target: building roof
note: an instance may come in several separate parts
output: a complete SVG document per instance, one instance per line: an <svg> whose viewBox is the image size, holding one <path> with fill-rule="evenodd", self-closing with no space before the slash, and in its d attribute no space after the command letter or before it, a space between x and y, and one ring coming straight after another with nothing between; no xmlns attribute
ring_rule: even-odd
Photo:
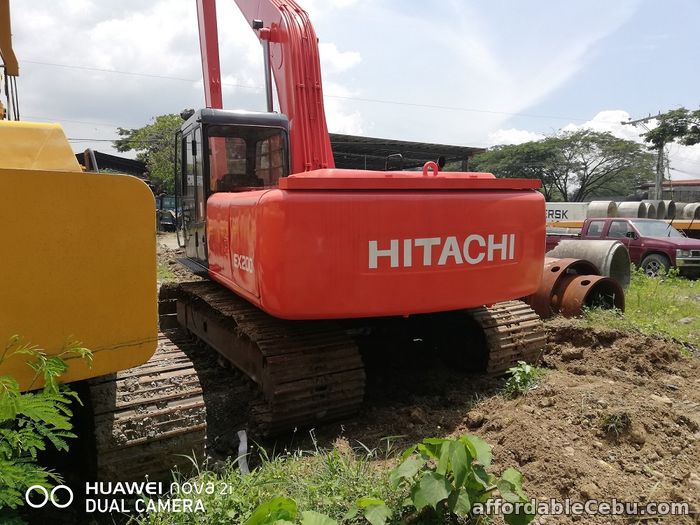
<svg viewBox="0 0 700 525"><path fill-rule="evenodd" d="M330 139L337 168L357 169L385 170L388 166L393 169L409 169L423 166L428 161L434 161L441 156L445 157L446 162L464 161L486 150L482 148L407 141L339 134L331 133ZM402 164L398 154L402 156ZM388 160L388 156L396 156Z"/></svg>
<svg viewBox="0 0 700 525"><path fill-rule="evenodd" d="M393 170L420 168L428 161L435 161L441 156L445 158L446 163L465 161L486 150L481 148L368 137L331 133L330 137L336 168L352 169L384 170L388 168ZM99 169L109 169L142 177L147 167L139 161L92 150ZM209 110L201 110L201 114L208 119L224 118L233 113L239 118L244 112L219 112L213 113ZM89 151L76 154L79 163L93 170ZM192 119L198 118L199 114L195 114Z"/></svg>
<svg viewBox="0 0 700 525"><path fill-rule="evenodd" d="M94 150L89 149L75 155L79 163L84 166L89 171L96 171L91 156L91 152L94 156L98 170L110 169L116 172L133 175L142 178L146 178L145 174L147 170L146 165L142 162L134 159L108 154Z"/></svg>
<svg viewBox="0 0 700 525"><path fill-rule="evenodd" d="M663 187L700 187L700 179L689 179L685 180L675 180L671 181L667 180L663 181ZM641 185L642 188L650 188L654 186L654 182L646 182Z"/></svg>

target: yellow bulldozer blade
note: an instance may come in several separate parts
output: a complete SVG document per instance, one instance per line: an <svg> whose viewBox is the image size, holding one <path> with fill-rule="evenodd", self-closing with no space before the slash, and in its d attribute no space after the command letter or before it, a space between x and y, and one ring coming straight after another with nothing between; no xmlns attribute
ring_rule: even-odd
<svg viewBox="0 0 700 525"><path fill-rule="evenodd" d="M142 181L130 176L82 172L59 125L0 122L0 222L3 231L0 261L0 352L13 335L19 335L23 342L36 345L50 354L58 354L70 341L77 341L95 353L91 369L83 360L73 359L62 381L67 382L103 375L145 363L155 351L157 338L156 264L155 243L155 207L153 194ZM0 376L9 375L18 380L23 389L39 387L41 382L32 384L34 373L22 356L14 356L0 364Z"/></svg>

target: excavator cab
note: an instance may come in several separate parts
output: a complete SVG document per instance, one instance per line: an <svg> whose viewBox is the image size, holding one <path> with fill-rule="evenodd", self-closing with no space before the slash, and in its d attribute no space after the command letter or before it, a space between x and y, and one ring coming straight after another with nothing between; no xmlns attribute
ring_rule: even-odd
<svg viewBox="0 0 700 525"><path fill-rule="evenodd" d="M201 270L206 270L207 264L206 206L209 196L219 192L239 192L276 187L280 178L289 175L289 155L288 120L286 116L275 113L264 113L210 109L203 109L194 113L183 125L177 139L178 172L177 190L182 209L186 257Z"/></svg>

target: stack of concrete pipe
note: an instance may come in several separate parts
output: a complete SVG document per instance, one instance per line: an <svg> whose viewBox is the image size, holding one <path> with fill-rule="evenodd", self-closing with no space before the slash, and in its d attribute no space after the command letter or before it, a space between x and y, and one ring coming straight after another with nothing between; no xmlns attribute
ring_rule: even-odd
<svg viewBox="0 0 700 525"><path fill-rule="evenodd" d="M675 202L671 200L645 200L641 201L628 201L624 202L606 201L592 201L588 203L547 203L547 210L566 210L567 215L561 219L565 220L582 220L586 218L637 218L694 220L700 218L700 203L696 202L692 203ZM547 218L558 219L556 215L552 216Z"/></svg>
<svg viewBox="0 0 700 525"><path fill-rule="evenodd" d="M665 218L670 219L674 219L676 214L676 205L674 201L670 200L664 200L660 202L664 203L666 211L666 215Z"/></svg>
<svg viewBox="0 0 700 525"><path fill-rule="evenodd" d="M646 207L646 218L655 219L659 218L659 213L657 212L662 212L662 210L658 209L658 201L645 200L641 201L642 205ZM665 208L663 211L665 212Z"/></svg>
<svg viewBox="0 0 700 525"><path fill-rule="evenodd" d="M617 213L618 207L616 203L612 201L591 201L588 206L587 213L587 218L598 218L617 217Z"/></svg>
<svg viewBox="0 0 700 525"><path fill-rule="evenodd" d="M700 219L700 203L697 202L693 203L684 203L680 202L675 204L675 219L686 220L695 220Z"/></svg>
<svg viewBox="0 0 700 525"><path fill-rule="evenodd" d="M618 217L627 218L646 218L647 216L646 206L640 202L620 202L617 207L618 213Z"/></svg>
<svg viewBox="0 0 700 525"><path fill-rule="evenodd" d="M547 253L543 270L543 278L539 288L535 293L524 300L543 318L558 314L570 317L580 315L585 307L597 307L624 310L625 301L623 288L630 283L630 263L628 251L619 241L594 241L566 240L560 242L555 249Z"/></svg>

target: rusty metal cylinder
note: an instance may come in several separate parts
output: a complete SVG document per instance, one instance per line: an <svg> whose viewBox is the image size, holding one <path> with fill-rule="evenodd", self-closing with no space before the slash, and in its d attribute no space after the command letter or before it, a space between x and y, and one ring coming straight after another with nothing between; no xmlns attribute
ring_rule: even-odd
<svg viewBox="0 0 700 525"><path fill-rule="evenodd" d="M537 292L524 299L540 317L545 318L550 317L558 312L561 299L564 289L562 284L570 275L582 275L597 274L598 270L593 263L583 260L571 258L545 258L545 262L543 270L543 277Z"/></svg>
<svg viewBox="0 0 700 525"><path fill-rule="evenodd" d="M587 211L587 218L600 218L617 217L617 204L612 201L590 201Z"/></svg>
<svg viewBox="0 0 700 525"><path fill-rule="evenodd" d="M601 275L612 278L625 288L629 285L631 268L629 253L626 247L618 241L606 240L562 240L556 247L546 254L547 257L583 259L592 263L598 270Z"/></svg>
<svg viewBox="0 0 700 525"><path fill-rule="evenodd" d="M635 201L633 202L619 202L617 205L617 216L627 218L647 218L647 213L646 206L640 202Z"/></svg>
<svg viewBox="0 0 700 525"><path fill-rule="evenodd" d="M559 308L560 313L567 317L582 315L584 308L593 308L597 307L607 309L615 308L624 311L625 305L624 292L621 286L613 279L601 276L589 275L569 276L564 284L564 289Z"/></svg>

